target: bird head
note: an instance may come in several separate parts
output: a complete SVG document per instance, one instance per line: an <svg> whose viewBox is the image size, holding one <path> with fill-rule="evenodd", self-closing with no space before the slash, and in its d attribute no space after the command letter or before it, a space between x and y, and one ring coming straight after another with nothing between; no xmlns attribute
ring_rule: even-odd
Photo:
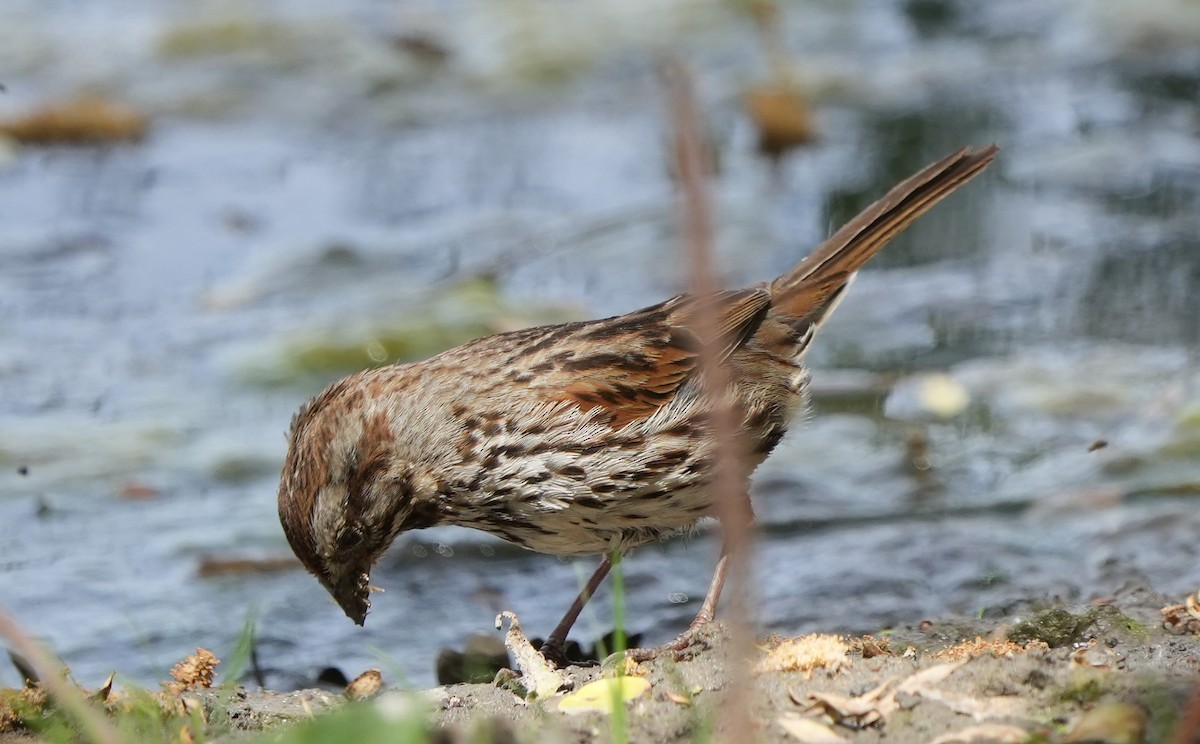
<svg viewBox="0 0 1200 744"><path fill-rule="evenodd" d="M395 457L395 440L387 402L376 400L365 394L362 375L339 381L302 407L293 420L278 497L279 518L290 545L304 566L313 573L355 624L363 625L370 606L370 570L400 532L437 522L414 494L411 466Z"/></svg>

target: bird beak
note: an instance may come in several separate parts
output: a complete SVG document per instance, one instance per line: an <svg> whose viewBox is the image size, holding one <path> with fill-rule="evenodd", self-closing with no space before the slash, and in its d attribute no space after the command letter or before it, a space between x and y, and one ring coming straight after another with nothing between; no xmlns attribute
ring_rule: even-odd
<svg viewBox="0 0 1200 744"><path fill-rule="evenodd" d="M363 625L370 606L369 593L369 567L348 571L332 583L330 587L331 593L336 601L348 617L358 625Z"/></svg>

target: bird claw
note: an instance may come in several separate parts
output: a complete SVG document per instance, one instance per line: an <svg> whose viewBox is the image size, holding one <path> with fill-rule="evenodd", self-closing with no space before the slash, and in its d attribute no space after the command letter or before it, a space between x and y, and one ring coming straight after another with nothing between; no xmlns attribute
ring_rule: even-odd
<svg viewBox="0 0 1200 744"><path fill-rule="evenodd" d="M648 648L631 649L625 652L624 657L638 663L646 662L666 656L676 662L684 661L693 658L698 654L713 647L708 637L709 623L694 623L687 630L672 641L659 646Z"/></svg>

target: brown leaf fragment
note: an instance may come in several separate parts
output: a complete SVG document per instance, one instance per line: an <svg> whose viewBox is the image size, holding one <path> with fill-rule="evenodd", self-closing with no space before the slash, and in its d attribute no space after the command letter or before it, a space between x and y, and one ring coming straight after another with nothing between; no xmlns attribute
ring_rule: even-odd
<svg viewBox="0 0 1200 744"><path fill-rule="evenodd" d="M900 682L893 695L914 695L930 701L941 703L956 713L972 716L977 722L991 718L1014 717L1023 717L1026 712L1026 701L1016 696L998 696L986 698L978 698L943 689L937 687L955 671L968 662L966 658L956 662L936 665L917 672Z"/></svg>
<svg viewBox="0 0 1200 744"><path fill-rule="evenodd" d="M1019 727L1005 724L980 724L944 734L930 741L929 744L967 744L978 741L997 742L1004 744L1020 744L1028 740L1030 735L1027 731Z"/></svg>
<svg viewBox="0 0 1200 744"><path fill-rule="evenodd" d="M232 558L202 557L196 570L199 578L210 578L228 575L245 574L262 574L303 568L302 564L293 557L259 558Z"/></svg>
<svg viewBox="0 0 1200 744"><path fill-rule="evenodd" d="M839 744L849 741L825 725L815 720L791 713L787 713L777 718L777 723L792 737L806 744Z"/></svg>
<svg viewBox="0 0 1200 744"><path fill-rule="evenodd" d="M893 655L889 649L890 639L886 637L877 639L871 635L865 635L860 638L850 640L851 648L860 651L864 659L868 659L885 655Z"/></svg>
<svg viewBox="0 0 1200 744"><path fill-rule="evenodd" d="M1200 600L1197 596L1200 592L1189 594L1185 601L1185 607L1187 612L1192 618L1200 620Z"/></svg>
<svg viewBox="0 0 1200 744"><path fill-rule="evenodd" d="M1175 604L1163 608L1159 611L1163 617L1162 625L1165 630L1176 635L1200 634L1200 618L1193 617L1189 611L1187 604Z"/></svg>
<svg viewBox="0 0 1200 744"><path fill-rule="evenodd" d="M817 133L809 103L801 91L793 87L764 86L753 88L747 91L744 98L744 108L759 134L758 148L761 153L773 157L778 157L794 147L809 143L816 139Z"/></svg>
<svg viewBox="0 0 1200 744"><path fill-rule="evenodd" d="M365 671L359 675L347 685L344 691L344 696L350 701L361 701L372 697L379 693L383 686L381 670L372 668Z"/></svg>
<svg viewBox="0 0 1200 744"><path fill-rule="evenodd" d="M957 703L963 710L955 711L966 713L971 710L982 709L980 705L975 704L974 699L961 696L938 689L937 686L951 674L966 663L968 659L963 659L955 662L936 665L919 671L904 679L896 688L896 693L920 696L926 699L942 703L954 709Z"/></svg>
<svg viewBox="0 0 1200 744"><path fill-rule="evenodd" d="M148 128L148 119L143 113L131 107L92 95L84 95L76 98L44 106L22 116L0 121L0 131L22 143L36 145L67 144L96 144L138 140L144 137Z"/></svg>
<svg viewBox="0 0 1200 744"><path fill-rule="evenodd" d="M994 704L985 699L975 699L940 690L935 687L965 663L965 659L960 661L936 665L916 672L898 683L893 679L887 680L875 688L859 696L819 692L810 693L802 700L794 691L789 694L796 704L807 706L805 713L821 712L836 723L852 728L865 728L887 718L901 707L898 696L917 696L942 703L958 712L982 718L1009 715L1020 715L1016 701L1005 698Z"/></svg>
<svg viewBox="0 0 1200 744"><path fill-rule="evenodd" d="M887 717L898 708L894 693L887 691L894 681L889 679L873 689L859 696L853 696L836 693L810 693L802 700L792 691L790 695L793 701L808 706L806 713L819 711L837 723L852 728L863 728L874 724Z"/></svg>

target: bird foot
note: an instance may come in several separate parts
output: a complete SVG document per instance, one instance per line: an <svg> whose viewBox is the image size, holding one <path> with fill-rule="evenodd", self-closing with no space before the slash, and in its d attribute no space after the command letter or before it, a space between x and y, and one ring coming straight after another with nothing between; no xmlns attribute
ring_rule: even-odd
<svg viewBox="0 0 1200 744"><path fill-rule="evenodd" d="M677 662L686 660L711 647L711 643L709 638L712 622L710 618L697 618L688 629L672 641L656 647L631 649L625 653L625 657L639 663L649 661L666 656Z"/></svg>
<svg viewBox="0 0 1200 744"><path fill-rule="evenodd" d="M551 639L544 642L538 650L544 659L556 668L560 670L577 663L569 659L563 642L557 642Z"/></svg>

